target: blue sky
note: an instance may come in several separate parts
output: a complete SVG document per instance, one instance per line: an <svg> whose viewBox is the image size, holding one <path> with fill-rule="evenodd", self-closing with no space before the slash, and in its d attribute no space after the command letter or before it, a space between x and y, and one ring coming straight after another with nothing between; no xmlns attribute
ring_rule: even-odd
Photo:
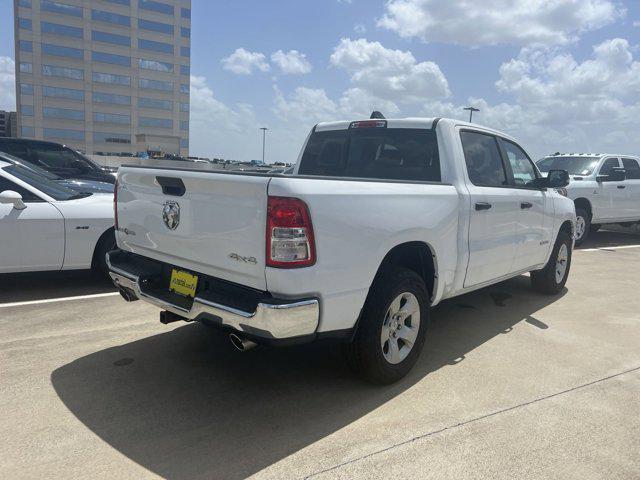
<svg viewBox="0 0 640 480"><path fill-rule="evenodd" d="M241 159L259 158L261 153L260 126L268 126L267 160L294 161L308 130L319 121L360 117L376 106L389 116L465 116L462 107L470 103L482 108L473 120L505 131L519 138L535 157L554 151L610 150L639 154L640 82L640 2L605 0L526 0L449 1L424 0L224 1L192 0L192 79L191 154ZM0 0L0 15L8 27L0 29L0 57L13 58L12 0ZM0 100L6 105L10 100L6 91Z"/></svg>

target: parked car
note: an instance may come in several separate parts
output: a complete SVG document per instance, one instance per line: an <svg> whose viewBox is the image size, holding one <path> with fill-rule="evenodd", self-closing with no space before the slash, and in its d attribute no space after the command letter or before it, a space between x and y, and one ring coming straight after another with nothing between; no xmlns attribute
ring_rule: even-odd
<svg viewBox="0 0 640 480"><path fill-rule="evenodd" d="M112 167L101 166L82 154L64 145L52 142L28 139L0 138L0 151L7 153L39 167L63 179L86 180L103 182L114 184L116 168Z"/></svg>
<svg viewBox="0 0 640 480"><path fill-rule="evenodd" d="M49 179L69 188L76 190L79 192L100 193L113 193L114 185L109 183L89 180L71 179L64 179L53 174L35 165L3 152L0 152L0 160L25 167Z"/></svg>
<svg viewBox="0 0 640 480"><path fill-rule="evenodd" d="M94 194L78 192L38 173L33 169L0 158L0 236L2 243L0 250L0 273L69 269L87 269L106 270L105 253L115 247L113 223L113 195L101 193Z"/></svg>
<svg viewBox="0 0 640 480"><path fill-rule="evenodd" d="M612 154L557 154L538 160L537 165L542 172L547 172L552 169L563 169L568 171L571 181L566 190L568 195L575 203L577 219L576 224L576 245L582 244L587 238L590 232L596 232L603 224L628 224L640 222L640 157L628 155Z"/></svg>
<svg viewBox="0 0 640 480"><path fill-rule="evenodd" d="M316 125L305 143L293 175L124 167L119 170L116 191L116 222L118 250L108 254L111 275L125 299L141 299L161 307L161 321L199 320L228 329L235 345L242 350L259 343L279 345L325 338L343 339L350 366L372 382L390 383L404 376L415 363L425 339L430 307L444 300L530 271L533 288L552 295L563 290L571 263L575 217L574 203L554 189L567 186L569 176L563 171L551 171L543 178L523 148L512 137L491 129L451 119L402 119L323 123Z"/></svg>

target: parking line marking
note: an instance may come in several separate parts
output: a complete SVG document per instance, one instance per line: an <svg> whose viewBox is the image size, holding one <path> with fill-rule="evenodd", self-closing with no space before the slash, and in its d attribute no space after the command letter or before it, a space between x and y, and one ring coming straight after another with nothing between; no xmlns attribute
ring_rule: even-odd
<svg viewBox="0 0 640 480"><path fill-rule="evenodd" d="M593 248L583 249L579 249L573 250L576 252L584 252L599 251L616 250L621 249L640 248L640 245L624 245L622 246L609 246Z"/></svg>
<svg viewBox="0 0 640 480"><path fill-rule="evenodd" d="M6 303L0 304L0 308L16 307L30 305L51 303L67 301L80 300L113 296L119 295L119 292L107 292L109 293L104 293L66 297L37 300L18 302Z"/></svg>

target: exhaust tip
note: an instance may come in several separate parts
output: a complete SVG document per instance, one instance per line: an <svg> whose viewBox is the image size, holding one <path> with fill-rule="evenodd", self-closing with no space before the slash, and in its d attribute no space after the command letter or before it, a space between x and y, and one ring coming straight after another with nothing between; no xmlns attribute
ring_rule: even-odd
<svg viewBox="0 0 640 480"><path fill-rule="evenodd" d="M128 289L123 287L119 287L118 289L119 293L125 301L130 302L132 302L138 300L138 298L132 291Z"/></svg>
<svg viewBox="0 0 640 480"><path fill-rule="evenodd" d="M229 339L233 346L239 351L243 352L248 350L256 346L257 344L250 340L242 338L234 333L229 334Z"/></svg>

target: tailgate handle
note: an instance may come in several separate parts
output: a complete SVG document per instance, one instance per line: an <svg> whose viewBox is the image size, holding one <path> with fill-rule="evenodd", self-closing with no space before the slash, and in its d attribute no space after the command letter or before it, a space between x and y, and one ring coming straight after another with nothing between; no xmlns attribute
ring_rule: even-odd
<svg viewBox="0 0 640 480"><path fill-rule="evenodd" d="M161 187L163 194L167 195L176 196L182 196L186 193L186 189L182 179L173 177L165 177L157 176L156 180Z"/></svg>

